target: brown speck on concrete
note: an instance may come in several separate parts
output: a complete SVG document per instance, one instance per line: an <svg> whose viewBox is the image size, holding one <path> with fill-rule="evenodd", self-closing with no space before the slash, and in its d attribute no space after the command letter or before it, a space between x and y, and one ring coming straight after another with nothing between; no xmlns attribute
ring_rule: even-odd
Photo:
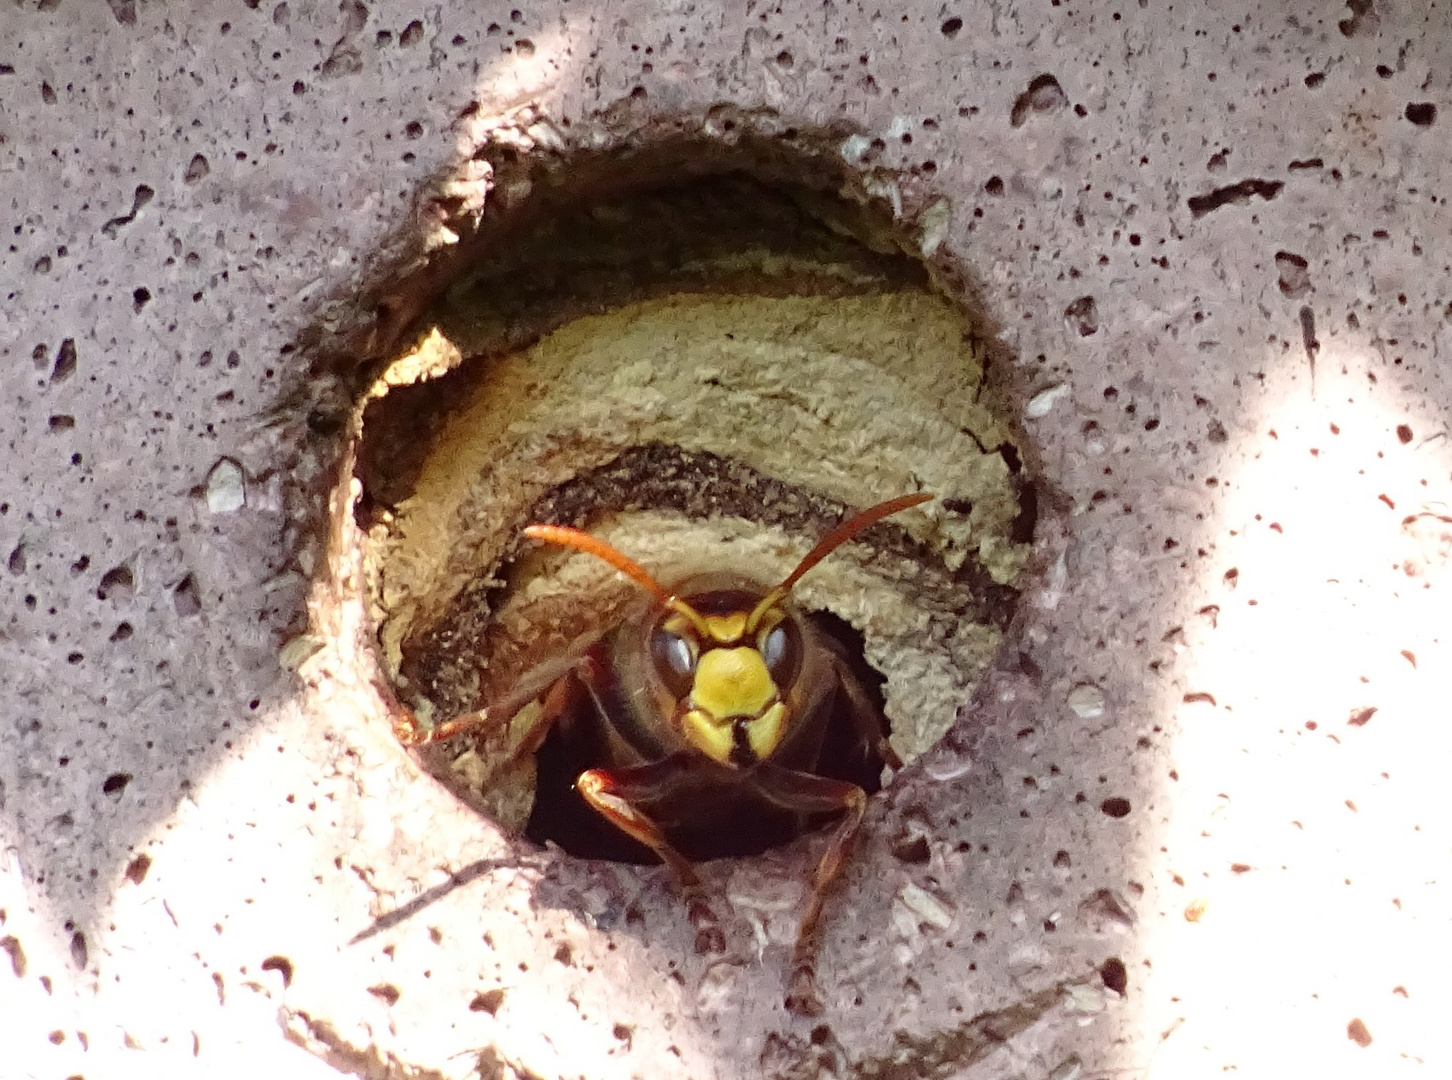
<svg viewBox="0 0 1452 1080"><path fill-rule="evenodd" d="M1313 309L1308 305L1303 305L1299 311L1299 319L1303 349L1307 360L1311 378L1314 385L1316 359L1321 347L1320 341L1317 337Z"/></svg>
<svg viewBox="0 0 1452 1080"><path fill-rule="evenodd" d="M1251 178L1218 188L1204 194L1190 197L1187 203L1193 217L1198 218L1227 205L1246 204L1253 197L1269 201L1277 198L1285 182Z"/></svg>
<svg viewBox="0 0 1452 1080"><path fill-rule="evenodd" d="M1010 115L1011 127L1021 127L1033 113L1050 114L1068 107L1068 99L1057 79L1051 74L1042 74L1033 78L1026 89L1014 101Z"/></svg>
<svg viewBox="0 0 1452 1080"><path fill-rule="evenodd" d="M18 939L12 935L6 935L0 938L0 950L6 953L9 958L13 975L18 979L24 978L28 969L28 962L24 951Z"/></svg>
<svg viewBox="0 0 1452 1080"><path fill-rule="evenodd" d="M1064 318L1080 336L1087 337L1097 332L1099 328L1099 319L1096 299L1091 296L1083 296L1070 303L1064 310Z"/></svg>
<svg viewBox="0 0 1452 1080"><path fill-rule="evenodd" d="M144 853L140 853L127 864L125 872L126 879L132 884L139 885L145 880L151 866L151 857Z"/></svg>
<svg viewBox="0 0 1452 1080"><path fill-rule="evenodd" d="M1278 251L1274 257L1278 275L1278 286L1282 294L1288 298L1296 299L1310 292L1312 288L1307 260L1302 256L1286 251Z"/></svg>
<svg viewBox="0 0 1452 1080"><path fill-rule="evenodd" d="M1437 106L1431 102L1414 102L1407 104L1404 115L1413 125L1420 127L1429 127L1434 123L1437 117Z"/></svg>
<svg viewBox="0 0 1452 1080"><path fill-rule="evenodd" d="M470 1011L479 1012L484 1012L492 1016L496 1014L504 1001L505 993L503 989L496 988L478 993L471 1001L469 1007Z"/></svg>

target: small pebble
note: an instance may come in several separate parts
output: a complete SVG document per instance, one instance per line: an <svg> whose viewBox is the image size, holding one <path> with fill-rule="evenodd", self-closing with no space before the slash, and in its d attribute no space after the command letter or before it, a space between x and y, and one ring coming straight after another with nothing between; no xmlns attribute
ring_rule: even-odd
<svg viewBox="0 0 1452 1080"><path fill-rule="evenodd" d="M1086 683L1075 686L1068 695L1067 702L1072 711L1082 719L1093 719L1102 716L1105 711L1105 700L1103 692L1095 685Z"/></svg>
<svg viewBox="0 0 1452 1080"><path fill-rule="evenodd" d="M230 513L238 510L244 506L246 501L244 473L236 461L224 457L217 462L209 473L206 488L206 497L208 508L212 513Z"/></svg>
<svg viewBox="0 0 1452 1080"><path fill-rule="evenodd" d="M1060 399L1068 394L1070 388L1067 383L1058 383L1041 391L1030 400L1025 408L1025 415L1031 419L1037 419L1046 416L1054 407Z"/></svg>

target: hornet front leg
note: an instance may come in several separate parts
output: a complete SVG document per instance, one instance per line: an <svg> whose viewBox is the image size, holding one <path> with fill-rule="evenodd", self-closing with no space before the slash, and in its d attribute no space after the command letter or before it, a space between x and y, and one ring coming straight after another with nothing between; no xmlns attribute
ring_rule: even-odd
<svg viewBox="0 0 1452 1080"><path fill-rule="evenodd" d="M862 788L852 783L795 771L766 763L759 767L753 779L753 785L760 795L783 809L800 814L841 813L841 818L818 865L809 899L799 926L785 1004L789 1011L802 1016L820 1016L822 1009L816 982L816 955L818 950L820 920L825 899L831 887L840 876L850 856L865 812L867 795Z"/></svg>
<svg viewBox="0 0 1452 1080"><path fill-rule="evenodd" d="M580 774L575 788L591 807L614 826L655 853L673 872L679 884L690 921L696 932L695 949L699 954L719 954L725 951L724 933L707 900L705 888L691 863L671 846L659 825L648 815L647 808L654 804L667 806L689 779L690 766L684 755L676 755L655 763L613 770L592 769Z"/></svg>

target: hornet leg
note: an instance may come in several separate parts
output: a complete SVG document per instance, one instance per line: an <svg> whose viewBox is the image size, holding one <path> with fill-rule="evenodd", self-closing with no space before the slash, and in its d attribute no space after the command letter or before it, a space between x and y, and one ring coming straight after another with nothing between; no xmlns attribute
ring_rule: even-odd
<svg viewBox="0 0 1452 1080"><path fill-rule="evenodd" d="M660 762L618 770L592 769L580 774L575 787L589 805L622 832L651 849L674 873L680 885L691 923L696 932L695 948L699 954L725 952L724 934L706 898L705 890L691 863L670 845L660 827L642 808L665 801L675 794L685 770L683 764L672 757Z"/></svg>
<svg viewBox="0 0 1452 1080"><path fill-rule="evenodd" d="M810 897L800 922L785 1005L790 1012L805 1016L821 1015L822 1007L816 985L816 958L822 909L829 890L839 877L851 854L866 807L866 795L862 788L850 783L764 764L757 772L754 785L762 796L784 809L803 814L839 812L842 817L817 868Z"/></svg>

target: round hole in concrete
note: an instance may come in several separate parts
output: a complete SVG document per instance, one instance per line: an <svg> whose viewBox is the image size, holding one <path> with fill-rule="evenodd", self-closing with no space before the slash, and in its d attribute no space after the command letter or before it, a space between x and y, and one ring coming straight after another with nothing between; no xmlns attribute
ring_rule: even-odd
<svg viewBox="0 0 1452 1080"><path fill-rule="evenodd" d="M1037 506L1010 423L994 405L985 340L920 256L925 227L895 229L890 198L844 197L852 176L836 155L787 152L778 146L674 141L626 155L505 155L493 163L502 209L472 225L476 237L410 318L404 341L362 397L338 536L358 555L381 677L424 729L504 699L534 672L566 655L582 633L631 623L651 599L600 560L523 540L522 526L542 522L585 528L637 562L668 588L700 572L726 569L770 587L785 577L817 539L854 511L897 495L929 490L937 499L879 522L803 576L791 596L831 641L883 712L895 752L909 764L946 733L998 648L1016 602ZM457 794L507 828L580 855L634 860L644 853L580 802L573 780L608 753L590 701L567 713L535 755L516 752L540 705L532 703L509 724L482 722L456 739L419 748L420 759ZM672 839L692 858L747 854L790 839L804 824L793 816L768 815ZM820 771L877 790L883 762L843 717L834 715Z"/></svg>

